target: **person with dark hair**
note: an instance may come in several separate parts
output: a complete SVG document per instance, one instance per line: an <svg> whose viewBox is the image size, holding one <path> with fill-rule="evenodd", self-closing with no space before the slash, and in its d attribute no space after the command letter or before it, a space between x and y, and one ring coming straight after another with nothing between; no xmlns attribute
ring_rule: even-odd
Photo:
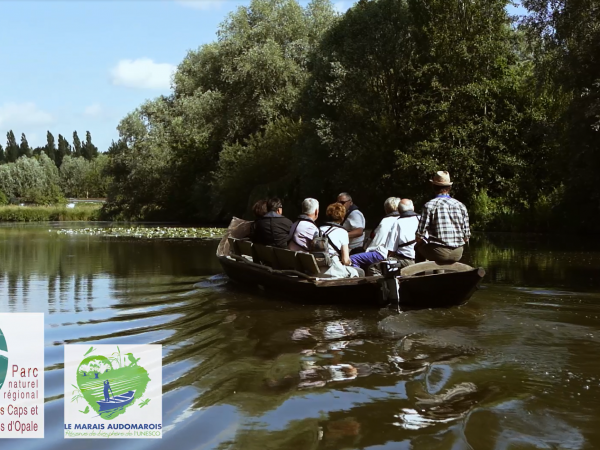
<svg viewBox="0 0 600 450"><path fill-rule="evenodd" d="M252 210L256 220L257 219L263 217L267 212L267 200L265 199L260 199L253 205Z"/></svg>
<svg viewBox="0 0 600 450"><path fill-rule="evenodd" d="M267 212L267 199L261 199L256 201L252 208L253 213L256 220L250 224L250 230L249 239L254 240L255 229L256 225L256 221L264 216Z"/></svg>
<svg viewBox="0 0 600 450"><path fill-rule="evenodd" d="M288 236L292 225L292 221L282 215L283 210L282 201L278 198L272 198L266 201L267 212L261 217L256 220L254 226L254 231L252 235L252 242L259 244L268 245L281 248L287 248L288 242Z"/></svg>
<svg viewBox="0 0 600 450"><path fill-rule="evenodd" d="M337 198L337 203L345 207L346 211L346 215L340 224L348 231L349 239L349 244L350 254L354 254L363 252L365 221L365 217L359 209L353 202L352 197L347 192L341 192Z"/></svg>
<svg viewBox="0 0 600 450"><path fill-rule="evenodd" d="M469 241L470 233L468 212L464 204L451 197L449 193L453 184L447 171L438 171L431 181L435 197L424 205L422 216L416 232L417 243L415 247L416 253L415 262L422 262L426 260L430 260L440 263L449 263L458 262L462 257L464 245Z"/></svg>
<svg viewBox="0 0 600 450"><path fill-rule="evenodd" d="M341 224L346 216L346 210L342 204L336 202L327 207L326 214L328 221L320 229L321 235L326 236L329 244L328 249L332 264L321 273L328 275L333 278L340 278L364 276L364 272L359 268L355 268L351 266L348 232Z"/></svg>

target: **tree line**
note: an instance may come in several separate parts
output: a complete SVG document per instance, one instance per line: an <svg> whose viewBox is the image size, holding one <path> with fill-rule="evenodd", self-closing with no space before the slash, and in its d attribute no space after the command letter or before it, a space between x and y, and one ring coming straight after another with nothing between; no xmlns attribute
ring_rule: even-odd
<svg viewBox="0 0 600 450"><path fill-rule="evenodd" d="M38 156L44 153L55 163L57 167L60 167L65 156L82 157L89 161L98 156L98 149L92 142L91 133L87 130L85 141L83 144L78 135L77 130L73 132L73 145L59 133L58 138L58 143L51 131L47 131L47 141L46 145L33 148L28 143L25 133L21 134L20 142L19 144L13 131L9 130L7 133L7 140L5 149L0 143L0 164L11 163L15 162L19 157L24 156L29 157Z"/></svg>
<svg viewBox="0 0 600 450"><path fill-rule="evenodd" d="M122 119L118 127L120 139L110 150L107 171L112 178L106 210L115 217L215 221L247 213L256 199L272 195L282 196L287 206L296 205L307 195L326 201L347 190L368 217L380 217L384 198L392 195L411 198L419 205L431 196L427 181L436 170L449 170L455 181L453 194L469 207L474 228L501 230L599 230L600 185L595 178L600 162L600 6L599 0L523 0L528 15L520 18L508 15L506 0L360 0L344 14L337 14L328 0L314 0L304 8L294 0L255 0L231 13L218 29L216 41L189 52L176 70L171 94L148 101Z"/></svg>
<svg viewBox="0 0 600 450"><path fill-rule="evenodd" d="M92 143L91 134L87 130L85 141L81 141L76 131L73 132L73 146L59 133L57 143L51 132L47 131L47 144L41 147L31 148L24 133L22 133L20 143L17 143L14 133L11 129L7 134L7 141L5 149L0 144L0 204L27 202L39 204L53 204L63 202L66 197L105 197L110 179L105 170L108 155L98 153L98 148Z"/></svg>

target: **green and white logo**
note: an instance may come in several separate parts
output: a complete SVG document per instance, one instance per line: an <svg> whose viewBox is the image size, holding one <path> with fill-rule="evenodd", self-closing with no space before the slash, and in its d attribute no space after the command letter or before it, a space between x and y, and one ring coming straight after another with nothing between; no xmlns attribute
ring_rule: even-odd
<svg viewBox="0 0 600 450"><path fill-rule="evenodd" d="M68 345L65 349L65 437L74 438L128 438L160 438L162 434L162 351L160 345L115 346L107 345L90 346Z"/></svg>
<svg viewBox="0 0 600 450"><path fill-rule="evenodd" d="M44 438L44 313L0 313L0 438Z"/></svg>
<svg viewBox="0 0 600 450"><path fill-rule="evenodd" d="M8 369L8 349L6 341L2 329L0 329L0 391L4 384L6 377Z"/></svg>

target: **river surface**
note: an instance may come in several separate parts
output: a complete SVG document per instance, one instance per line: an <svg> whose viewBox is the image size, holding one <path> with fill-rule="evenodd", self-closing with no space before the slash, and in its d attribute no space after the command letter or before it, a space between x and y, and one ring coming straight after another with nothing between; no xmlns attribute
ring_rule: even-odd
<svg viewBox="0 0 600 450"><path fill-rule="evenodd" d="M455 449L600 449L600 242L588 238L582 241L525 235L476 235L463 261L488 270L482 287L466 305L456 308L395 313L375 308L305 305L238 289L228 284L214 256L216 241L141 239L57 234L66 224L0 227L0 312L45 312L45 440L2 440L1 450L16 449L160 449ZM63 440L63 347L63 343L100 344L163 344L163 440Z"/></svg>

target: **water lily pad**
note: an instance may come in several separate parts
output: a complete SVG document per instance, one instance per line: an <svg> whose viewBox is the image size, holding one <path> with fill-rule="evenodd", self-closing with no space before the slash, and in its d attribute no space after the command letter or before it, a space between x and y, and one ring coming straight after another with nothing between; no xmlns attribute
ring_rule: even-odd
<svg viewBox="0 0 600 450"><path fill-rule="evenodd" d="M200 228L168 227L152 227L135 226L131 227L108 227L102 228L98 227L78 228L74 228L54 230L48 230L52 232L55 231L59 234L80 235L97 235L111 237L122 237L152 239L180 239L184 238L205 239L220 239L225 233L227 229L221 228Z"/></svg>

